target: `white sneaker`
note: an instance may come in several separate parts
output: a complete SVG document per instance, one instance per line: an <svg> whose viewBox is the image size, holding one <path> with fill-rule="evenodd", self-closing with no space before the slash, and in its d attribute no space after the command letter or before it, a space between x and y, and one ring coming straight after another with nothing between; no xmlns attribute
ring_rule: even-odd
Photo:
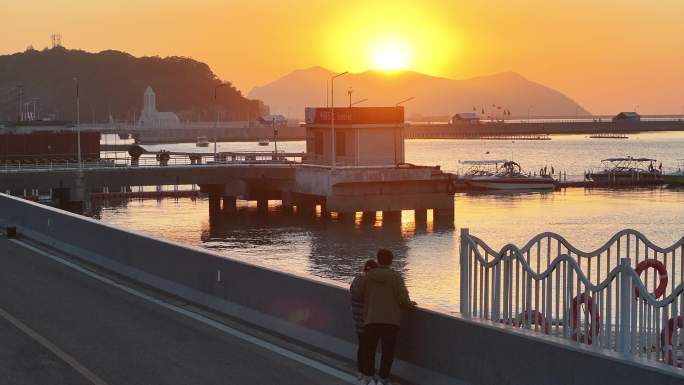
<svg viewBox="0 0 684 385"><path fill-rule="evenodd" d="M366 376L359 376L358 379L357 384L360 385L376 385L376 383L372 377Z"/></svg>

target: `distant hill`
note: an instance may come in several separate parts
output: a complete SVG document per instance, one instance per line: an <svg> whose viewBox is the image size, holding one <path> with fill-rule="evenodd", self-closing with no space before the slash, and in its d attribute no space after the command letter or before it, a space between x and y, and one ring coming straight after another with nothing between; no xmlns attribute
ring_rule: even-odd
<svg viewBox="0 0 684 385"><path fill-rule="evenodd" d="M123 52L109 50L95 53L57 47L40 51L30 50L20 53L0 56L0 120L16 120L18 115L18 84L23 86L24 101L37 99L37 106L42 115L54 114L57 119L75 120L75 88L73 78L78 77L80 86L81 122L106 122L110 113L115 120L131 120L134 115L139 115L143 101L143 94L147 86L152 86L156 93L158 111L175 111L182 120L215 120L214 87L221 82L206 64L186 57L135 57ZM238 90L229 85L218 90L218 103L222 111L222 120L245 120L249 117L254 118L264 106L258 101L245 99Z"/></svg>
<svg viewBox="0 0 684 385"><path fill-rule="evenodd" d="M352 100L370 99L361 105L372 106L392 105L411 96L416 98L405 103L407 118L418 119L422 116L450 116L458 112L472 112L475 107L480 114L485 108L485 116L500 117L503 110L510 110L512 116L526 117L530 106L530 113L535 116L585 116L591 114L568 97L557 91L526 79L519 74L508 72L462 80L455 80L432 76L410 71L384 72L368 71L360 73L349 74L335 80L335 106L341 106L349 104L348 89L353 89ZM259 99L270 106L272 112L302 118L305 106L326 106L326 83L333 73L321 67L313 67L307 69L297 70L281 78L263 86L253 88L247 95L251 98Z"/></svg>

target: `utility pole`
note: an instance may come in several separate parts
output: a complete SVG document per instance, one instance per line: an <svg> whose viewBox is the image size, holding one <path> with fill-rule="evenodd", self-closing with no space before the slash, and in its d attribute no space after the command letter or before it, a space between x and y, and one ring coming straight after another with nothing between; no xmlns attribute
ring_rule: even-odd
<svg viewBox="0 0 684 385"><path fill-rule="evenodd" d="M213 153L215 162L218 161L217 156L217 140L218 134L219 114L219 110L217 102L217 90L222 87L226 85L225 83L222 83L214 87L214 105L216 109L216 120L214 128L214 148Z"/></svg>
<svg viewBox="0 0 684 385"><path fill-rule="evenodd" d="M334 119L334 80L338 77L342 76L348 73L346 70L345 72L332 76L330 81L331 95L331 128L332 136L331 140L332 146L332 158L331 167L334 171L336 164L336 143Z"/></svg>
<svg viewBox="0 0 684 385"><path fill-rule="evenodd" d="M23 119L23 85L17 85L18 94L19 110L18 121L22 121Z"/></svg>
<svg viewBox="0 0 684 385"><path fill-rule="evenodd" d="M81 148L80 115L80 107L79 86L79 82L77 77L73 78L75 85L76 109L76 117L77 139L77 153L78 166L79 170L82 170L82 161Z"/></svg>

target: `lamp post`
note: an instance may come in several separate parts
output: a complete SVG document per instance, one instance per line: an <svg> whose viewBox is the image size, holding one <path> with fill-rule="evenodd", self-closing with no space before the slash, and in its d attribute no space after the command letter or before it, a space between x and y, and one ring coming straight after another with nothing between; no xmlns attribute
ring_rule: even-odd
<svg viewBox="0 0 684 385"><path fill-rule="evenodd" d="M531 118L530 113L533 107L532 105L529 105L527 111L527 122L530 123Z"/></svg>
<svg viewBox="0 0 684 385"><path fill-rule="evenodd" d="M22 86L21 84L16 86L18 94L19 108L18 122L23 120L23 84Z"/></svg>
<svg viewBox="0 0 684 385"><path fill-rule="evenodd" d="M331 128L332 136L331 140L332 146L332 158L331 167L334 171L336 164L336 144L334 114L334 81L335 79L348 73L348 71L343 72L331 77L330 85L331 93Z"/></svg>
<svg viewBox="0 0 684 385"><path fill-rule="evenodd" d="M400 101L395 104L395 107L397 107L404 103L409 101L415 99L415 97L410 97L406 99Z"/></svg>
<svg viewBox="0 0 684 385"><path fill-rule="evenodd" d="M219 111L217 101L217 90L222 87L226 85L225 83L222 83L214 87L214 104L216 111L216 119L214 127L214 145L213 154L215 163L218 159L217 158L217 139L218 133L219 115Z"/></svg>
<svg viewBox="0 0 684 385"><path fill-rule="evenodd" d="M77 139L77 156L78 166L79 170L82 170L81 140L80 119L80 108L79 85L79 81L77 77L74 77L73 79L75 83L76 112L76 117Z"/></svg>
<svg viewBox="0 0 684 385"><path fill-rule="evenodd" d="M352 95L353 91L350 87L348 91L349 101L349 107L352 107Z"/></svg>

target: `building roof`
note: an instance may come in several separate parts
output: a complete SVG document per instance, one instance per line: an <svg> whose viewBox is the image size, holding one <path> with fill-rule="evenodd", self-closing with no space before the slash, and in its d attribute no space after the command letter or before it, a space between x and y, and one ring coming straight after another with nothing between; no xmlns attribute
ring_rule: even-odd
<svg viewBox="0 0 684 385"><path fill-rule="evenodd" d="M636 112L620 112L620 113L616 115L616 117L629 118L638 118L641 116Z"/></svg>
<svg viewBox="0 0 684 385"><path fill-rule="evenodd" d="M452 119L457 120L479 120L480 118L478 114L473 112L464 112L462 113L457 113L453 115Z"/></svg>

